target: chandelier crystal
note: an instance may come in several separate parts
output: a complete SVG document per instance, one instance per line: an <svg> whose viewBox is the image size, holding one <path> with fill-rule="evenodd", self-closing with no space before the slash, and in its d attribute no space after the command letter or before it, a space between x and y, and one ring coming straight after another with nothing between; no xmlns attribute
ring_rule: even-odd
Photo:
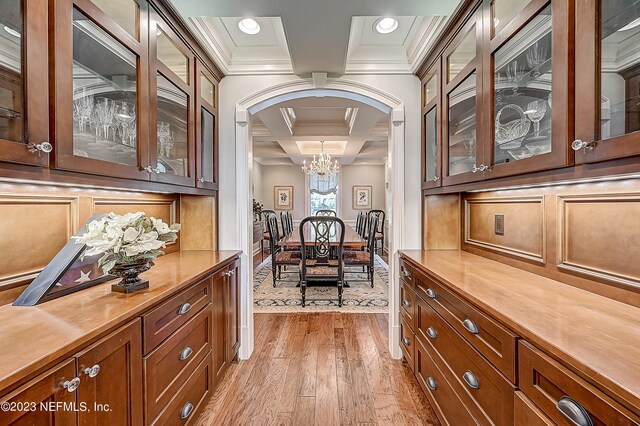
<svg viewBox="0 0 640 426"><path fill-rule="evenodd" d="M321 151L319 155L314 154L313 159L309 165L306 164L306 160L304 160L302 168L303 172L309 175L326 175L330 176L335 175L339 172L340 167L337 160L331 160L330 154L324 154L324 141L321 141Z"/></svg>

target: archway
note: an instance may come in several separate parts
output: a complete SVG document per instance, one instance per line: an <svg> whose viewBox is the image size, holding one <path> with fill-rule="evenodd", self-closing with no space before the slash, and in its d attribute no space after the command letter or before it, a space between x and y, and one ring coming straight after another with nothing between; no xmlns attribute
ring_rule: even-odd
<svg viewBox="0 0 640 426"><path fill-rule="evenodd" d="M236 167L236 194L246 194L246 199L238 198L236 214L237 229L241 230L239 236L240 248L243 252L242 273L242 283L240 299L241 341L240 358L247 359L252 354L254 345L253 324L253 270L251 266L252 252L252 170L253 164L251 115L271 106L290 100L311 97L333 97L349 99L367 104L389 115L388 165L392 198L392 210L389 232L390 236L389 243L389 349L393 358L401 357L400 344L399 293L398 262L397 250L402 247L403 222L402 213L404 202L404 168L394 166L404 164L405 130L405 113L403 103L397 98L376 88L360 82L343 79L321 79L321 84L315 79L295 79L263 89L242 99L236 104L235 115Z"/></svg>

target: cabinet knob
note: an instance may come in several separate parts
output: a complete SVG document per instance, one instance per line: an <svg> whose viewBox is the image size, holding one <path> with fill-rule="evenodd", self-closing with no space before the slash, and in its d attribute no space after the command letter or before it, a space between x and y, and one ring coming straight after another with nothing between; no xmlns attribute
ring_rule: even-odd
<svg viewBox="0 0 640 426"><path fill-rule="evenodd" d="M63 382L62 386L65 389L69 392L73 392L76 391L80 384L80 378L78 377L74 377L73 379Z"/></svg>
<svg viewBox="0 0 640 426"><path fill-rule="evenodd" d="M177 315L184 315L191 310L192 306L189 302L184 302L179 308L177 313L179 314Z"/></svg>
<svg viewBox="0 0 640 426"><path fill-rule="evenodd" d="M577 426L594 426L593 422L587 411L577 402L568 396L565 395L561 397L555 407L573 424Z"/></svg>
<svg viewBox="0 0 640 426"><path fill-rule="evenodd" d="M410 302L406 299L404 300L403 301L402 306L406 308L409 307L410 307Z"/></svg>
<svg viewBox="0 0 640 426"><path fill-rule="evenodd" d="M429 376L427 379L427 385L430 390L435 391L437 388L437 383L435 379L433 377Z"/></svg>
<svg viewBox="0 0 640 426"><path fill-rule="evenodd" d="M436 182L440 180L440 177L436 176L433 178L434 183L435 182Z"/></svg>
<svg viewBox="0 0 640 426"><path fill-rule="evenodd" d="M153 173L153 168L149 165L143 168L142 169L142 170L147 172L149 173Z"/></svg>
<svg viewBox="0 0 640 426"><path fill-rule="evenodd" d="M411 277L411 275L407 270L403 268L402 271L403 276L409 278Z"/></svg>
<svg viewBox="0 0 640 426"><path fill-rule="evenodd" d="M404 337L402 341L405 346L409 346L410 344L409 338L408 337Z"/></svg>
<svg viewBox="0 0 640 426"><path fill-rule="evenodd" d="M156 166L156 167L152 169L153 172L157 174L159 174L163 171L158 167L160 166Z"/></svg>
<svg viewBox="0 0 640 426"><path fill-rule="evenodd" d="M179 355L179 359L180 361L184 361L190 357L193 352L192 348L191 347L187 345L181 351Z"/></svg>
<svg viewBox="0 0 640 426"><path fill-rule="evenodd" d="M197 180L201 183L204 183L205 181L204 177L201 177Z"/></svg>
<svg viewBox="0 0 640 426"><path fill-rule="evenodd" d="M183 406L183 407L180 413L180 419L184 420L185 419L189 417L193 411L194 407L192 403L188 402Z"/></svg>
<svg viewBox="0 0 640 426"><path fill-rule="evenodd" d="M479 333L479 329L476 323L467 317L463 322L462 320L462 326L468 331L473 334L477 334Z"/></svg>
<svg viewBox="0 0 640 426"><path fill-rule="evenodd" d="M476 173L481 170L480 169L479 167L478 167L474 164L471 171L473 172L471 173Z"/></svg>
<svg viewBox="0 0 640 426"><path fill-rule="evenodd" d="M427 328L426 333L431 339L436 339L437 337L437 331L431 326Z"/></svg>
<svg viewBox="0 0 640 426"><path fill-rule="evenodd" d="M429 298L434 299L436 299L437 296L435 291L433 289L429 288L426 290L426 294Z"/></svg>
<svg viewBox="0 0 640 426"><path fill-rule="evenodd" d="M462 377L463 379L469 387L473 389L477 389L479 388L479 384L477 378L473 372L469 370L464 373Z"/></svg>
<svg viewBox="0 0 640 426"><path fill-rule="evenodd" d="M588 142L580 139L577 139L572 142L571 146L574 151L578 151L582 149L587 149L591 150L595 148L595 142L593 141Z"/></svg>
<svg viewBox="0 0 640 426"><path fill-rule="evenodd" d="M92 378L97 376L99 374L100 370L100 366L97 364L93 365L95 366L89 367L84 369L84 373L90 377Z"/></svg>
<svg viewBox="0 0 640 426"><path fill-rule="evenodd" d="M33 143L28 143L27 147L30 152L36 152L40 153L41 152L48 153L52 152L53 148L52 144L47 141L42 142L37 144Z"/></svg>

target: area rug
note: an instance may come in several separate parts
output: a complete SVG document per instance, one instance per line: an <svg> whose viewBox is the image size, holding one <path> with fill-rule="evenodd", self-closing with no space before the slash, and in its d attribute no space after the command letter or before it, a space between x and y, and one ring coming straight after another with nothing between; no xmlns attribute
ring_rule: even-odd
<svg viewBox="0 0 640 426"><path fill-rule="evenodd" d="M272 283L271 258L267 259L257 267L254 273L254 313L323 312L383 313L388 312L388 289L389 285L388 274L388 265L376 254L374 266L374 287L372 288L369 282L360 281L356 282L350 281L354 279L366 280L366 273L362 273L359 267L347 268L346 279L350 287L345 287L343 291L343 306L338 308L337 297L337 286L308 286L306 292L306 307L301 307L300 287L296 287L299 274L297 268L293 267L290 271L282 272L282 279L287 281L278 281L275 289Z"/></svg>

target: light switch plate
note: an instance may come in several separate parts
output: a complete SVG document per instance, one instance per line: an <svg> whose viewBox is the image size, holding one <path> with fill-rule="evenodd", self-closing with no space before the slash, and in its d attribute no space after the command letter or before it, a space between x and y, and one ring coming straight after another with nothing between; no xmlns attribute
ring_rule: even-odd
<svg viewBox="0 0 640 426"><path fill-rule="evenodd" d="M502 214L496 214L495 217L495 234L498 235L504 235L504 215Z"/></svg>

